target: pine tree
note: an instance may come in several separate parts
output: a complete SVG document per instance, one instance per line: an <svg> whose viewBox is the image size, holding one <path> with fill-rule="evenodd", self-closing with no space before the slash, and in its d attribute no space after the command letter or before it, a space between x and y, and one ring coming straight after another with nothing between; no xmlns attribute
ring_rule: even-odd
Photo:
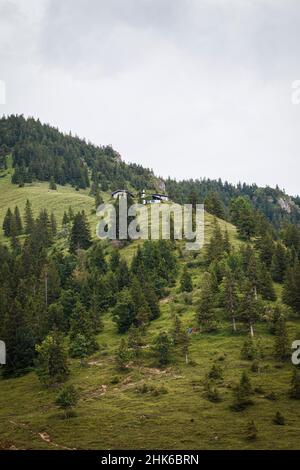
<svg viewBox="0 0 300 470"><path fill-rule="evenodd" d="M130 353L128 348L128 344L126 342L124 338L122 338L120 342L119 347L117 351L115 359L117 367L119 370L124 371L127 369L127 365L130 359Z"/></svg>
<svg viewBox="0 0 300 470"><path fill-rule="evenodd" d="M128 347L132 349L134 355L137 359L140 355L142 346L143 346L142 332L141 331L137 326L131 325L128 335Z"/></svg>
<svg viewBox="0 0 300 470"><path fill-rule="evenodd" d="M224 241L222 233L219 224L216 219L214 219L213 232L213 233L207 248L206 260L208 264L210 264L214 261L216 260L220 260L223 255L224 251Z"/></svg>
<svg viewBox="0 0 300 470"><path fill-rule="evenodd" d="M294 368L293 371L291 380L290 397L294 399L300 400L300 376L296 368Z"/></svg>
<svg viewBox="0 0 300 470"><path fill-rule="evenodd" d="M251 336L254 336L253 325L258 316L258 302L255 297L252 284L248 281L246 281L243 286L239 309L239 316L242 321L249 326Z"/></svg>
<svg viewBox="0 0 300 470"><path fill-rule="evenodd" d="M55 190L55 191L57 190L57 186L55 182L53 175L50 179L49 184L49 189L51 190Z"/></svg>
<svg viewBox="0 0 300 470"><path fill-rule="evenodd" d="M92 316L90 311L86 310L82 304L78 301L77 301L72 317L71 323L70 334L70 354L72 355L78 348L78 342L81 340L78 338L78 334L84 336L86 344L86 355L90 355L98 349L98 345L96 340L95 331L95 327Z"/></svg>
<svg viewBox="0 0 300 470"><path fill-rule="evenodd" d="M182 292L192 292L193 288L192 279L190 274L188 271L186 265L184 268L180 282Z"/></svg>
<svg viewBox="0 0 300 470"><path fill-rule="evenodd" d="M32 233L34 226L34 220L33 213L30 201L27 199L25 207L25 212L24 216L25 224L25 232L27 235L31 233Z"/></svg>
<svg viewBox="0 0 300 470"><path fill-rule="evenodd" d="M287 267L287 256L286 249L281 242L278 242L275 246L275 250L272 258L271 269L273 280L276 282L283 282L285 275Z"/></svg>
<svg viewBox="0 0 300 470"><path fill-rule="evenodd" d="M99 188L97 188L95 196L95 205L96 211L98 207L104 202L100 192Z"/></svg>
<svg viewBox="0 0 300 470"><path fill-rule="evenodd" d="M237 286L234 276L231 270L228 269L226 272L221 285L221 294L222 304L224 308L227 317L229 317L232 322L233 327L233 331L237 331L236 324L236 320L238 312L239 300Z"/></svg>
<svg viewBox="0 0 300 470"><path fill-rule="evenodd" d="M217 192L210 192L206 197L204 203L206 211L211 214L214 215L219 218L224 219L225 217L225 213L224 206Z"/></svg>
<svg viewBox="0 0 300 470"><path fill-rule="evenodd" d="M51 214L50 220L52 236L55 237L57 233L57 224L55 216L53 212Z"/></svg>
<svg viewBox="0 0 300 470"><path fill-rule="evenodd" d="M18 206L16 206L14 212L14 216L16 227L16 234L19 235L22 233L23 229L23 227L20 212Z"/></svg>
<svg viewBox="0 0 300 470"><path fill-rule="evenodd" d="M285 419L283 415L278 411L277 411L273 420L274 424L281 425L285 425Z"/></svg>
<svg viewBox="0 0 300 470"><path fill-rule="evenodd" d="M166 332L161 332L156 338L154 342L154 350L156 354L158 361L159 366L164 366L168 364L170 359L170 346L171 346L169 338Z"/></svg>
<svg viewBox="0 0 300 470"><path fill-rule="evenodd" d="M252 392L252 388L250 380L245 370L242 374L239 384L235 387L233 391L234 401L232 407L233 410L237 411L241 411L253 403L250 397L251 397Z"/></svg>
<svg viewBox="0 0 300 470"><path fill-rule="evenodd" d="M62 221L62 225L63 227L67 226L69 222L69 218L65 210L63 216Z"/></svg>
<svg viewBox="0 0 300 470"><path fill-rule="evenodd" d="M215 318L214 303L214 298L212 286L212 282L211 275L207 272L203 275L200 298L198 306L197 317L198 322L201 327L202 331L211 331L216 330L217 326Z"/></svg>
<svg viewBox="0 0 300 470"><path fill-rule="evenodd" d="M286 324L285 320L283 316L281 316L276 323L275 334L275 341L274 350L276 358L280 360L285 360L289 358L291 354L290 349L290 345L287 332Z"/></svg>
<svg viewBox="0 0 300 470"><path fill-rule="evenodd" d="M26 319L24 309L18 300L10 300L1 326L1 339L6 343L6 364L3 371L3 375L8 377L25 373L33 364L35 353L35 339L31 328Z"/></svg>
<svg viewBox="0 0 300 470"><path fill-rule="evenodd" d="M54 331L49 334L41 344L36 346L36 350L38 354L37 363L37 374L42 384L46 386L54 385L65 381L69 373L66 351L63 344L63 337L58 331Z"/></svg>
<svg viewBox="0 0 300 470"><path fill-rule="evenodd" d="M259 278L259 292L264 300L276 301L276 294L273 283L271 275L266 266L264 263L260 263L258 278Z"/></svg>
<svg viewBox="0 0 300 470"><path fill-rule="evenodd" d="M70 238L70 252L74 254L80 249L84 249L84 250L88 249L91 245L91 239L90 228L84 212L80 212L76 214L74 219L73 224L71 231Z"/></svg>
<svg viewBox="0 0 300 470"><path fill-rule="evenodd" d="M241 359L246 360L254 360L259 358L259 352L257 347L255 343L254 342L253 338L251 335L244 341L243 346L241 352Z"/></svg>
<svg viewBox="0 0 300 470"><path fill-rule="evenodd" d="M64 411L64 417L66 418L70 418L74 416L75 415L73 409L76 405L78 402L79 398L79 394L78 392L73 385L68 385L63 388L58 395L55 401L55 403L58 407Z"/></svg>
<svg viewBox="0 0 300 470"><path fill-rule="evenodd" d="M8 208L4 219L2 229L3 227L4 234L6 237L10 237L11 235L11 227L12 223L13 215L10 208Z"/></svg>
<svg viewBox="0 0 300 470"><path fill-rule="evenodd" d="M136 317L136 312L134 303L129 290L125 288L119 295L118 301L116 305L113 310L113 318L117 325L119 333L125 333L135 321Z"/></svg>
<svg viewBox="0 0 300 470"><path fill-rule="evenodd" d="M288 269L285 280L283 288L282 298L284 303L291 307L297 314L300 314L300 263L298 260L294 265L294 266Z"/></svg>

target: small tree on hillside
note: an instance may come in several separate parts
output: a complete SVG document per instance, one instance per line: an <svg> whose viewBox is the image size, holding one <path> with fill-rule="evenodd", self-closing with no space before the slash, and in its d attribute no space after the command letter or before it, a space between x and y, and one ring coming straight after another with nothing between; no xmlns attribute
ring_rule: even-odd
<svg viewBox="0 0 300 470"><path fill-rule="evenodd" d="M300 377L299 373L295 367L293 370L293 371L292 375L290 393L290 397L294 399L300 400Z"/></svg>
<svg viewBox="0 0 300 470"><path fill-rule="evenodd" d="M241 377L239 384L235 387L233 391L234 401L232 407L233 410L237 411L241 411L253 403L251 399L250 398L252 391L250 380L246 372L244 371Z"/></svg>
<svg viewBox="0 0 300 470"><path fill-rule="evenodd" d="M62 335L58 332L54 331L45 338L41 345L36 346L36 350L38 354L37 363L37 373L42 384L48 386L57 384L65 381L69 373L67 362L67 357L65 348L64 348Z"/></svg>
<svg viewBox="0 0 300 470"><path fill-rule="evenodd" d="M117 351L115 359L117 367L120 371L124 371L128 368L126 367L131 357L129 349L128 350L128 345L124 338L122 338L120 342L119 347Z"/></svg>
<svg viewBox="0 0 300 470"><path fill-rule="evenodd" d="M73 385L69 385L64 387L58 395L55 402L58 407L64 411L64 417L66 418L70 418L74 416L75 415L73 409L77 404L79 399L79 394L78 392Z"/></svg>
<svg viewBox="0 0 300 470"><path fill-rule="evenodd" d="M193 288L192 279L190 274L188 271L186 265L184 268L180 282L181 287L181 291L186 292L192 292Z"/></svg>
<svg viewBox="0 0 300 470"><path fill-rule="evenodd" d="M55 182L54 177L51 177L49 183L49 189L52 190L57 190L57 186Z"/></svg>
<svg viewBox="0 0 300 470"><path fill-rule="evenodd" d="M214 304L214 295L212 287L212 282L211 275L206 272L203 276L200 296L197 315L198 322L201 327L202 331L212 331L217 329L217 325L215 317Z"/></svg>
<svg viewBox="0 0 300 470"><path fill-rule="evenodd" d="M290 349L290 345L288 336L287 332L286 323L284 317L280 317L276 323L275 332L275 341L274 350L276 358L283 361L289 358L291 354Z"/></svg>
<svg viewBox="0 0 300 470"><path fill-rule="evenodd" d="M154 342L154 350L158 359L158 362L160 366L164 366L168 364L170 359L170 348L171 346L169 338L166 332L161 332L156 338Z"/></svg>

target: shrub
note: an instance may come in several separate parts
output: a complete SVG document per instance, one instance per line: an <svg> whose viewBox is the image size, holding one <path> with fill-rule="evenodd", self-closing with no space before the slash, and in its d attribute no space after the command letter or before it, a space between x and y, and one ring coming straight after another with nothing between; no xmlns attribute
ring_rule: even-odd
<svg viewBox="0 0 300 470"><path fill-rule="evenodd" d="M273 420L274 424L279 425L285 425L285 419L283 415L278 411L277 411Z"/></svg>
<svg viewBox="0 0 300 470"><path fill-rule="evenodd" d="M79 399L79 395L77 391L73 385L68 385L67 387L66 385L58 395L55 402L64 412L64 416L65 418L69 418L75 415L73 409L76 405Z"/></svg>

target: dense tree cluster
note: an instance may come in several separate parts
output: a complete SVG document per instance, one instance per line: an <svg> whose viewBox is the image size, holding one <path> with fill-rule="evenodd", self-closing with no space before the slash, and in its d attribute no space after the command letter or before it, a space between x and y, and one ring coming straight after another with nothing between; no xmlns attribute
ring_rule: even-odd
<svg viewBox="0 0 300 470"><path fill-rule="evenodd" d="M22 116L12 116L0 118L0 168L6 168L6 158L8 154L12 154L14 171L12 182L21 186L34 180L49 181L51 189L55 189L57 183L63 185L68 183L77 188L86 188L91 186L92 193L96 194L98 188L104 191L125 187L129 184L138 190L153 188L155 179L152 171L135 164L127 164L121 161L120 156L112 147L108 146L97 147L86 141L70 134L62 134L59 130L32 118L26 119Z"/></svg>

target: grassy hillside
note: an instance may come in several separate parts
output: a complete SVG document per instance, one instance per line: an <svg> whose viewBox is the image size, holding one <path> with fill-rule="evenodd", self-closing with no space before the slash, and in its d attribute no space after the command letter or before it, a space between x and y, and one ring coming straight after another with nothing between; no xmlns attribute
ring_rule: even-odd
<svg viewBox="0 0 300 470"><path fill-rule="evenodd" d="M63 419L54 402L58 390L42 388L34 372L19 378L0 381L0 448L35 449L73 448L80 449L154 448L161 449L273 449L290 449L299 448L300 403L287 398L292 367L289 362L282 364L273 359L273 340L264 324L259 324L255 329L264 353L259 374L251 371L251 362L240 360L240 351L246 336L240 334L232 335L229 324L223 322L217 333L203 334L197 333L191 334L190 363L186 365L183 356L175 355L167 368L158 369L151 353L151 342L159 331L170 330L174 311L180 316L185 327L195 326L195 315L203 269L197 266L190 269L195 287L191 301L180 293L177 285L172 288L167 298L161 301L161 317L151 323L147 330L142 356L139 363L130 363L126 373L121 373L116 370L114 355L120 339L109 312L105 314L103 331L98 335L99 351L88 359L88 367L82 367L78 360L71 360L71 373L69 381L78 388L81 397L76 411L77 416L69 420ZM26 199L30 199L36 215L42 207L54 212L60 222L64 211L71 205L74 211L84 209L93 225L97 218L92 214L94 199L90 197L87 190L77 191L68 186L58 186L58 191L49 191L47 183L37 183L21 188L11 184L9 174L0 180L0 224L9 205L12 209L16 205L23 211ZM243 370L248 370L255 391L253 397L254 405L239 413L230 410L233 386L237 383ZM222 400L219 404L208 401L204 393L204 382L206 374L215 361L224 368L224 380L218 385ZM249 441L246 437L247 423L253 418L258 429L257 441ZM220 220L223 231L227 226L232 244L238 245L235 227ZM213 216L205 215L205 239L209 240L212 229ZM122 255L129 260L137 248L138 241L122 249ZM288 325L290 336L293 340L300 329L299 322L290 321ZM274 425L273 418L278 410L286 417L286 426ZM181 269L187 261L193 261L193 254L187 254L179 260ZM140 393L144 384L149 386L148 393ZM162 386L166 393L160 393Z"/></svg>

